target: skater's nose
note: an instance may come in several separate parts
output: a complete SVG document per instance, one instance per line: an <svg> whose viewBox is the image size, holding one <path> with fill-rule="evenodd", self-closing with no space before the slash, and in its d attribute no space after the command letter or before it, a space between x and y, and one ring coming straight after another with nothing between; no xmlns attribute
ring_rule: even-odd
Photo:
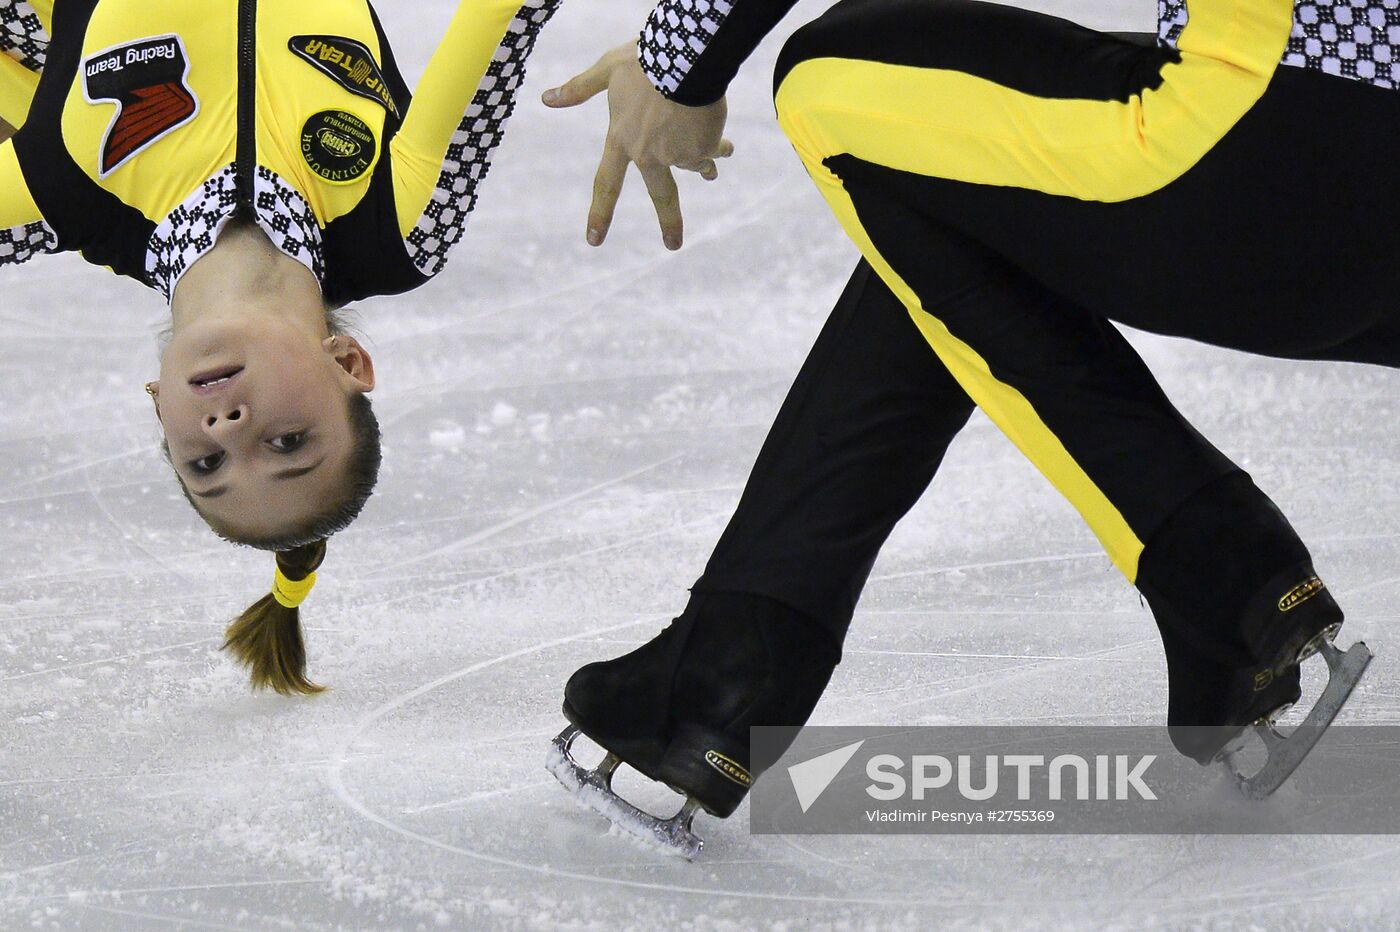
<svg viewBox="0 0 1400 932"><path fill-rule="evenodd" d="M202 425L206 433L217 441L227 440L247 430L252 421L247 404L241 404L236 406L225 406L218 410L204 415Z"/></svg>

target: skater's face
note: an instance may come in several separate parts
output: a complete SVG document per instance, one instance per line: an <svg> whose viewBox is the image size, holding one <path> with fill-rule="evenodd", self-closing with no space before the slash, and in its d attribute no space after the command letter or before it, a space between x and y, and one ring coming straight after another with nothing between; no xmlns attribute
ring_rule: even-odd
<svg viewBox="0 0 1400 932"><path fill-rule="evenodd" d="M243 540L275 538L305 525L347 495L347 465L355 443L348 410L351 397L374 388L372 360L356 340L308 328L303 320L239 309L236 314L202 316L197 322L176 332L161 360L161 379L153 384L156 412L165 432L171 463L195 506L208 523L225 536Z"/></svg>

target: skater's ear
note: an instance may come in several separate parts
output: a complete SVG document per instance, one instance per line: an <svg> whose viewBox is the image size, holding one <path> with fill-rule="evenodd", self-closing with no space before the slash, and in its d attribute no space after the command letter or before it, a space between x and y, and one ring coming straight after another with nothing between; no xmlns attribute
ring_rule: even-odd
<svg viewBox="0 0 1400 932"><path fill-rule="evenodd" d="M347 334L336 334L328 337L322 341L322 349L334 358L337 364L350 379L350 390L368 394L376 385L373 360L370 355L356 338Z"/></svg>
<svg viewBox="0 0 1400 932"><path fill-rule="evenodd" d="M158 379L146 383L144 387L146 392L152 401L155 414L158 421L160 420L159 381Z"/></svg>

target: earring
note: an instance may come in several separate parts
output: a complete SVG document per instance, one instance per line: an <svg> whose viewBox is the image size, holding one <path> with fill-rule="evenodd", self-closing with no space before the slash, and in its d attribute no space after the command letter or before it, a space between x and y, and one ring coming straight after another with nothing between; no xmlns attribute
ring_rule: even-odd
<svg viewBox="0 0 1400 932"><path fill-rule="evenodd" d="M146 382L144 388L147 394L153 397L157 395L156 381Z"/></svg>

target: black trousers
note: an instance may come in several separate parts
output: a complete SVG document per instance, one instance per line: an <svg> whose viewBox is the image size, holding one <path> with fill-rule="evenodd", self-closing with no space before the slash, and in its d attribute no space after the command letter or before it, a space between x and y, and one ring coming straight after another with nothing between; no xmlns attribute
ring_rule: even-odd
<svg viewBox="0 0 1400 932"><path fill-rule="evenodd" d="M976 400L1082 511L1125 573L1148 596L1167 644L1175 721L1209 723L1202 682L1258 663L1257 644L1242 622L1250 604L1311 571L1309 553L1265 494L1181 417L1111 321L1272 356L1400 365L1400 226L1391 221L1400 205L1400 93L1294 68L1272 70L1240 114L1195 113L1192 92L1221 63L1200 60L1183 34L1182 54L1085 30L1063 20L967 0L847 0L795 35L782 54L776 83L780 121L840 220L866 254L789 393L733 517L696 589L760 594L796 608L842 639L871 565L893 526L925 489ZM1097 112L1095 107L1140 108L1159 130L1127 125L1145 138L1146 168L1121 155L1096 121L1115 130L1123 111ZM1065 114L1085 119L1085 137L1057 138ZM1203 143L1191 134L1213 120L1224 128ZM972 180L987 164L1008 178ZM985 109L970 114L957 109L967 98ZM1006 108L989 125L985 107ZM962 138L963 119L979 131Z"/></svg>

